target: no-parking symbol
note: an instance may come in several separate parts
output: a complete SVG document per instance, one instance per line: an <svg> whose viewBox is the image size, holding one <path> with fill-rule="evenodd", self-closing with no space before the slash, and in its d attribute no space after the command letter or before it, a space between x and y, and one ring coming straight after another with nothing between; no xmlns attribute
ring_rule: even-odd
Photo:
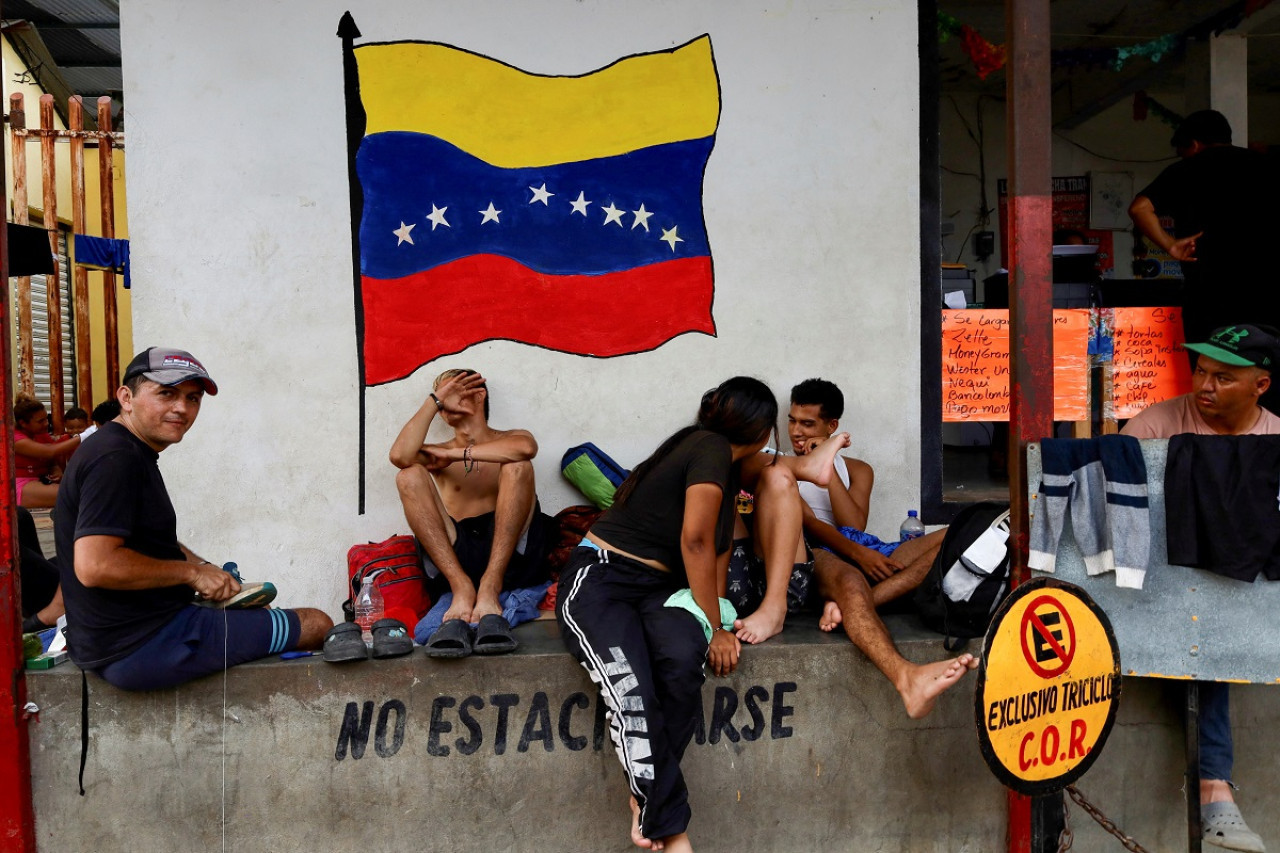
<svg viewBox="0 0 1280 853"><path fill-rule="evenodd" d="M1032 671L1046 679L1055 678L1070 666L1076 647L1075 629L1068 611L1055 596L1041 595L1034 599L1023 613L1021 626L1022 648L1026 661Z"/></svg>

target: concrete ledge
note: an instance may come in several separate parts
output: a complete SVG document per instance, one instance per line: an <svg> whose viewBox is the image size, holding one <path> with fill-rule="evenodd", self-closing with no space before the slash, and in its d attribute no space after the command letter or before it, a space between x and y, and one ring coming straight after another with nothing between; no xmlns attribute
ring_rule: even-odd
<svg viewBox="0 0 1280 853"><path fill-rule="evenodd" d="M131 695L90 678L90 742L84 799L78 796L80 676L72 664L29 676L29 694L42 710L31 730L38 841L45 850L215 851L224 849L240 851L387 850L628 850L625 784L597 712L597 694L583 672L563 650L553 621L518 627L523 649L511 656L442 662L423 656L336 666L314 659L254 663L171 690ZM889 684L847 640L798 624L765 645L746 649L739 672L729 679L707 679L701 735L684 760L694 808L693 839L698 851L991 851L1004 849L1006 795L978 754L971 677L944 697L930 718L911 722ZM1079 787L1149 850L1185 850L1179 689L1169 683L1128 678L1116 727L1103 754ZM1280 838L1280 780L1268 757L1280 715L1274 691L1254 687L1235 690L1237 738L1255 747L1237 758L1243 810L1263 838ZM942 659L941 641L893 616L890 625L909 659ZM1101 832L1075 808L1076 850L1110 849Z"/></svg>

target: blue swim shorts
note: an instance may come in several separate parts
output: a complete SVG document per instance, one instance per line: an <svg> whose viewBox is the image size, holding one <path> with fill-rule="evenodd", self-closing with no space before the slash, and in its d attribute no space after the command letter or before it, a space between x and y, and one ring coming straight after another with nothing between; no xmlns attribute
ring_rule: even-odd
<svg viewBox="0 0 1280 853"><path fill-rule="evenodd" d="M902 543L898 542L887 543L873 535L852 527L838 527L839 531L846 539L880 553L885 556L891 556Z"/></svg>
<svg viewBox="0 0 1280 853"><path fill-rule="evenodd" d="M169 687L243 663L296 648L301 632L299 617L295 611L275 608L226 610L190 605L182 609L159 631L129 655L98 670L98 674L114 686L128 690L147 690Z"/></svg>

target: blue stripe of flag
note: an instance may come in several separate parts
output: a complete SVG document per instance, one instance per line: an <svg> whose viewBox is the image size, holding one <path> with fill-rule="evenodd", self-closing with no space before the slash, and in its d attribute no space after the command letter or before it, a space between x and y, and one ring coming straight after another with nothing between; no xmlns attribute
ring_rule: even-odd
<svg viewBox="0 0 1280 853"><path fill-rule="evenodd" d="M702 210L702 176L715 139L710 137L655 146L613 157L539 167L508 169L495 167L434 136L406 132L387 132L365 137L357 155L357 170L364 197L364 213L360 228L361 273L378 279L399 278L474 254L500 254L545 274L603 274L674 259L710 254ZM606 206L623 211L620 222L606 223ZM533 187L553 192L546 204L534 200ZM681 240L673 247L661 237L672 228ZM635 215L642 207L650 214L647 231ZM497 221L482 221L490 203L498 212ZM580 197L589 203L583 213L575 212L572 203ZM427 220L437 208L448 225ZM395 234L405 226L414 226L407 232L411 243Z"/></svg>

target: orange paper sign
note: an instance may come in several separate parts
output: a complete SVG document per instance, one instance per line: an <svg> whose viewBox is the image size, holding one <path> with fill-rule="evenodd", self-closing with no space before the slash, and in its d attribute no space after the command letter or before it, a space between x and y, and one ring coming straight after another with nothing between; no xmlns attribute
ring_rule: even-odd
<svg viewBox="0 0 1280 853"><path fill-rule="evenodd" d="M1003 309L943 310L942 385L944 421L1007 421L1009 417L1009 379L1010 371L1008 311ZM1089 309L1068 309L1053 311L1054 383L1054 419L1061 422L1088 419L1088 355Z"/></svg>
<svg viewBox="0 0 1280 853"><path fill-rule="evenodd" d="M1181 346L1184 340L1182 325L1182 309L1174 307L1125 307L1114 309L1113 416L1116 420L1131 418L1151 405L1188 392L1190 388L1189 361Z"/></svg>

